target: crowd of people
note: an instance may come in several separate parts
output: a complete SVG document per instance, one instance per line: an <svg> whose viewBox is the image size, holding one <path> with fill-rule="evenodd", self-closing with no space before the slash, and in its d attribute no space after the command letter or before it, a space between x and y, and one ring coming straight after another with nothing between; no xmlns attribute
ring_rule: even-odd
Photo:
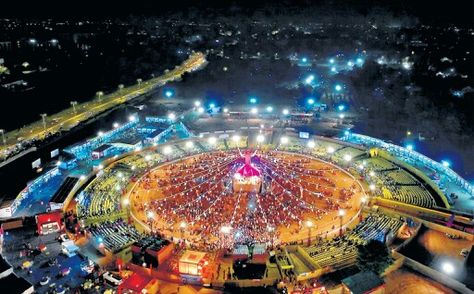
<svg viewBox="0 0 474 294"><path fill-rule="evenodd" d="M181 236L192 243L201 244L207 251L222 247L231 248L234 243L265 243L270 246L277 244L282 229L304 230L305 222L309 217L316 220L329 213L336 213L340 208L353 209L347 203L360 189L352 179L343 186L332 179L336 177L344 178L342 171L334 167L320 163L321 166L312 167L312 160L302 156L294 156L272 151L259 151L252 164L261 171L263 180L261 191L246 192L233 190L232 179L238 168L242 166L242 160L238 150L204 153L166 165L145 175L138 183L138 187L131 192L132 207L143 219L151 227L174 236Z"/></svg>

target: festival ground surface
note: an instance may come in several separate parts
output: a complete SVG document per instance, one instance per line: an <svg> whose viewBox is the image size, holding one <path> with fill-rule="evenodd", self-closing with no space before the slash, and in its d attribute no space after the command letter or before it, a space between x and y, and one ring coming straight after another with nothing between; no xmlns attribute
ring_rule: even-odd
<svg viewBox="0 0 474 294"><path fill-rule="evenodd" d="M316 159L311 159L307 166L308 169L317 170L330 170L331 180L335 183L333 199L338 206L345 209L345 214L343 217L343 223L347 223L355 217L360 207L361 199L364 194L362 187L349 175L341 169L337 168L330 164ZM310 220L314 224L311 228L311 235L313 238L318 235L324 237L329 231L329 234L339 231L340 220L337 209L328 210L318 218L315 214L307 213L301 218L301 221L292 221L278 227L275 236L275 244L282 242L290 242L300 240L307 240L308 236L309 230L305 225L305 220ZM162 201L166 198L164 191L157 183L161 180L169 179L169 171L170 165L162 165L144 176L132 189L130 196L131 208L134 215L144 224L150 223L143 205L155 201ZM172 236L176 238L183 237L188 240L192 240L198 243L203 237L206 241L213 240L218 240L218 236L203 236L191 235L188 227L184 230L180 229L180 223L167 224L160 220L160 218L156 218L153 227L159 230L167 236ZM277 158L291 163L305 158L303 156L278 153ZM308 189L307 183L318 183L318 176L297 179L305 189ZM354 195L345 200L340 200L340 189L350 190L352 188ZM234 210L236 206L248 205L249 201L236 202L228 207L229 210ZM173 164L190 164L194 159L187 158ZM144 185L144 180L154 179L148 185ZM223 211L227 215L232 215L232 211ZM314 188L313 190L307 192L321 192ZM183 208L179 213L187 213ZM238 198L237 192L233 197ZM228 180L230 177L223 177ZM173 213L171 210L167 213ZM163 212L156 212L155 214Z"/></svg>

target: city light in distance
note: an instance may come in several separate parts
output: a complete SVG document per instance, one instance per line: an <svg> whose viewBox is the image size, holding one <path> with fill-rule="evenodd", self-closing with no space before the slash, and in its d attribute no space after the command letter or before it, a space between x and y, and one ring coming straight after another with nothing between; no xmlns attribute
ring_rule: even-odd
<svg viewBox="0 0 474 294"><path fill-rule="evenodd" d="M257 142L259 143L263 143L265 139L266 138L262 135L258 135L256 138Z"/></svg>
<svg viewBox="0 0 474 294"><path fill-rule="evenodd" d="M345 117L345 116L342 112L340 115L339 113L339 118L342 119L346 118Z"/></svg>
<svg viewBox="0 0 474 294"><path fill-rule="evenodd" d="M313 105L315 102L316 101L312 98L308 98L307 102L309 105Z"/></svg>
<svg viewBox="0 0 474 294"><path fill-rule="evenodd" d="M253 97L252 96L249 100L250 103L252 104L256 104L257 102L257 98Z"/></svg>
<svg viewBox="0 0 474 294"><path fill-rule="evenodd" d="M201 104L202 103L198 100L197 99L194 103L195 108L196 107L199 107Z"/></svg>
<svg viewBox="0 0 474 294"><path fill-rule="evenodd" d="M327 148L327 152L331 154L335 152L335 151L334 147L330 146Z"/></svg>
<svg viewBox="0 0 474 294"><path fill-rule="evenodd" d="M345 105L342 105L342 104L338 106L338 110L341 111L345 110Z"/></svg>
<svg viewBox="0 0 474 294"><path fill-rule="evenodd" d="M308 141L307 146L310 148L315 148L316 145L315 142L311 140L312 141Z"/></svg>
<svg viewBox="0 0 474 294"><path fill-rule="evenodd" d="M332 64L336 63L335 62L335 61L332 57L330 60L329 58L329 63Z"/></svg>
<svg viewBox="0 0 474 294"><path fill-rule="evenodd" d="M209 107L211 108L215 108L215 104L214 103L210 103Z"/></svg>
<svg viewBox="0 0 474 294"><path fill-rule="evenodd" d="M336 72L336 70L337 72L336 67L331 67L331 72Z"/></svg>
<svg viewBox="0 0 474 294"><path fill-rule="evenodd" d="M251 113L253 114L257 114L258 113L258 109L254 107L255 108L251 108Z"/></svg>
<svg viewBox="0 0 474 294"><path fill-rule="evenodd" d="M192 141L187 141L185 145L187 149L188 148L189 149L193 147L194 145Z"/></svg>
<svg viewBox="0 0 474 294"><path fill-rule="evenodd" d="M281 137L280 140L281 144L287 144L289 141L288 137Z"/></svg>
<svg viewBox="0 0 474 294"><path fill-rule="evenodd" d="M130 122L132 122L136 120L136 117L134 115L130 115L128 119L129 119Z"/></svg>
<svg viewBox="0 0 474 294"><path fill-rule="evenodd" d="M303 57L302 60L303 63L306 63L308 61L306 57Z"/></svg>
<svg viewBox="0 0 474 294"><path fill-rule="evenodd" d="M273 107L271 106L267 106L266 109L266 111L270 113L273 112Z"/></svg>
<svg viewBox="0 0 474 294"><path fill-rule="evenodd" d="M370 190L373 191L374 191L376 187L375 184L370 184L369 187Z"/></svg>
<svg viewBox="0 0 474 294"><path fill-rule="evenodd" d="M336 85L334 86L336 87L334 87L336 91L341 91L342 90L342 86L338 84Z"/></svg>
<svg viewBox="0 0 474 294"><path fill-rule="evenodd" d="M176 115L173 113L169 113L168 115L168 119L172 120L173 122L176 118Z"/></svg>
<svg viewBox="0 0 474 294"><path fill-rule="evenodd" d="M408 149L410 151L414 150L414 146L412 144L408 144L407 146L406 144L406 149Z"/></svg>
<svg viewBox="0 0 474 294"><path fill-rule="evenodd" d="M101 137L102 136L105 134L101 131L100 130L97 134L97 136Z"/></svg>
<svg viewBox="0 0 474 294"><path fill-rule="evenodd" d="M113 124L113 128L117 128L121 125L120 124L116 122L114 123Z"/></svg>
<svg viewBox="0 0 474 294"><path fill-rule="evenodd" d="M288 115L289 114L289 110L287 109L283 109L282 112L283 115Z"/></svg>
<svg viewBox="0 0 474 294"><path fill-rule="evenodd" d="M203 107L199 107L198 109L198 113L204 113L204 111L205 111Z"/></svg>
<svg viewBox="0 0 474 294"><path fill-rule="evenodd" d="M228 113L229 111L229 109L228 108L224 108L223 111L224 113Z"/></svg>

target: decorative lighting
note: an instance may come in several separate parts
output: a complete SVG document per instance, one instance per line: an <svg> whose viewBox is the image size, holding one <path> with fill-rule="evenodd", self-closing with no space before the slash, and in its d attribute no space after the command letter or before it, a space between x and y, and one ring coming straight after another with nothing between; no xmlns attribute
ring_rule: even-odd
<svg viewBox="0 0 474 294"><path fill-rule="evenodd" d="M171 146L165 146L163 149L163 153L167 155L170 154L171 154L172 150Z"/></svg>
<svg viewBox="0 0 474 294"><path fill-rule="evenodd" d="M215 137L209 137L208 139L208 143L213 145L216 144L217 140Z"/></svg>

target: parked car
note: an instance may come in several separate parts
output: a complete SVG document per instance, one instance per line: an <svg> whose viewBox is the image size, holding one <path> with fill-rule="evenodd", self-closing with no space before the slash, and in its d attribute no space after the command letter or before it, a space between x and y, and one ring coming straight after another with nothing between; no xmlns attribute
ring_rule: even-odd
<svg viewBox="0 0 474 294"><path fill-rule="evenodd" d="M112 284L113 285L117 286L121 284L122 282L122 278L117 274L109 272L105 272L103 275L103 279L108 282Z"/></svg>
<svg viewBox="0 0 474 294"><path fill-rule="evenodd" d="M470 251L467 249L465 248L460 251L460 255L464 257L465 258L468 256Z"/></svg>
<svg viewBox="0 0 474 294"><path fill-rule="evenodd" d="M59 242L63 243L62 242L70 241L70 239L68 235L64 233L65 234L61 234L58 238Z"/></svg>
<svg viewBox="0 0 474 294"><path fill-rule="evenodd" d="M45 276L39 281L41 282L39 282L41 286L43 286L47 285L50 281L50 277L49 276Z"/></svg>

